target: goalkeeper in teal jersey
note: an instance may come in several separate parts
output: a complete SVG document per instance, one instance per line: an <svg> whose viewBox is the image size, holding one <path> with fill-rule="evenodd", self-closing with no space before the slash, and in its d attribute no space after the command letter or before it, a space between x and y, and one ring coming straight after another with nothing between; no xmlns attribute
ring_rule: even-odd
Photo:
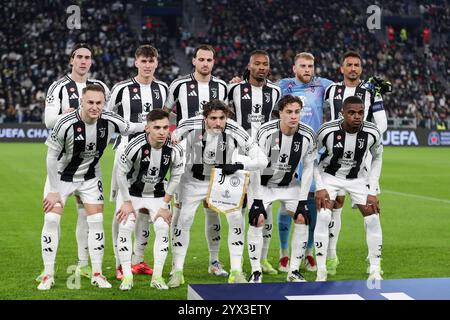
<svg viewBox="0 0 450 320"><path fill-rule="evenodd" d="M300 121L310 126L317 132L323 122L323 113L324 94L327 87L333 83L331 80L314 76L314 57L311 53L303 52L295 55L293 70L296 77L281 79L278 83L282 91L282 95L294 95L300 97L304 106L301 112ZM289 241L289 236L291 224L291 218L286 212L285 208L280 208L278 215L278 225L281 248L279 270L282 272L288 272ZM314 241L313 237L317 212L314 198L315 184L313 181L308 197L308 206L311 216L311 220L309 226L309 233L307 250L305 256L305 266L308 271L316 271L316 264L313 255L313 247ZM301 177L301 165L296 177Z"/></svg>

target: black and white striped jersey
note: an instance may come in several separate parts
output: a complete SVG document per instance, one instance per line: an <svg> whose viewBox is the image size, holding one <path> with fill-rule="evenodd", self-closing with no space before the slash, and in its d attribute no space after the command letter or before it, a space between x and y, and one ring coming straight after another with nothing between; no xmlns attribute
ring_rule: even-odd
<svg viewBox="0 0 450 320"><path fill-rule="evenodd" d="M211 167L219 167L224 164L232 163L233 154L238 151L242 154L250 156L251 152L256 157L257 151L253 150L255 146L261 152L254 141L244 129L231 119L227 119L224 132L218 134L210 133L205 129L205 121L203 116L198 116L182 120L173 134L173 137L178 140L182 139L186 139L186 172L191 172L194 177L200 180L205 180L205 176L210 176ZM244 169L252 170L250 167Z"/></svg>
<svg viewBox="0 0 450 320"><path fill-rule="evenodd" d="M318 133L317 144L319 149L325 146L325 151L321 156L318 167L319 171L341 178L348 179L365 178L369 176L368 168L366 168L366 158L370 152L374 159L381 161L382 148L381 139L381 134L376 125L370 122L364 121L359 131L355 133L348 133L343 129L342 124L344 120L342 118L337 120L331 121L323 124ZM371 170L379 170L372 167ZM381 172L381 164L379 169Z"/></svg>
<svg viewBox="0 0 450 320"><path fill-rule="evenodd" d="M184 172L183 153L182 147L178 145L171 145L168 140L160 149L152 148L148 139L147 133L142 133L135 137L126 147L124 152L120 158L118 174L126 175L129 184L128 188L130 196L139 197L163 197L166 191L165 184L165 178L169 170L171 170L171 180L175 176L180 176Z"/></svg>
<svg viewBox="0 0 450 320"><path fill-rule="evenodd" d="M169 88L169 95L165 105L170 111L176 103L177 126L182 119L187 119L202 114L204 105L208 102L215 99L226 101L227 93L227 84L223 81L212 75L209 82L199 82L194 78L194 74L190 74L173 81Z"/></svg>
<svg viewBox="0 0 450 320"><path fill-rule="evenodd" d="M288 186L295 181L295 177L299 164L303 162L302 180L309 179L309 184L307 180L304 187L306 200L312 179L313 173L313 165L317 155L316 142L316 136L313 129L308 125L301 123L298 124L298 129L293 135L289 136L283 134L280 127L280 120L274 120L262 125L257 134L257 141L269 160L269 165L261 172L261 185L273 187L277 187Z"/></svg>
<svg viewBox="0 0 450 320"><path fill-rule="evenodd" d="M345 99L350 96L358 96L364 103L364 120L371 122L376 123L381 132L384 132L387 128L387 120L382 97L381 95L374 95L365 81L361 81L359 85L355 87L347 87L343 81L342 82L332 83L326 90L324 96L324 101L330 108L331 121L342 117L342 106Z"/></svg>
<svg viewBox="0 0 450 320"><path fill-rule="evenodd" d="M229 86L228 97L228 101L235 114L236 122L240 125L255 139L258 130L262 124L271 120L271 114L281 96L281 89L276 85L270 81L268 81L261 87L252 86L248 81L242 81L239 83L233 84Z"/></svg>
<svg viewBox="0 0 450 320"><path fill-rule="evenodd" d="M78 109L80 105L80 101L83 88L85 88L87 84L96 84L100 85L104 88L106 98L109 94L109 89L103 82L93 79L89 79L85 82L82 83L76 82L68 74L51 84L47 92L45 106L45 121L46 127L50 129L54 127L57 121L69 108Z"/></svg>
<svg viewBox="0 0 450 320"><path fill-rule="evenodd" d="M146 123L146 117L149 112L154 109L161 109L164 105L167 99L168 93L168 87L164 82L156 80L153 81L149 84L141 84L134 78L132 78L118 83L112 88L109 100L109 110L115 112L130 122L142 122ZM131 136L127 137L117 137L116 146L122 141L126 143L134 137Z"/></svg>
<svg viewBox="0 0 450 320"><path fill-rule="evenodd" d="M118 115L108 111L104 111L96 122L92 124L85 123L81 118L80 110L63 115L57 122L51 134L46 141L47 146L59 152L58 163L58 173L62 181L71 181L75 182L84 181L100 176L99 161L113 133L117 132L123 135L126 135L144 131L145 125L141 123L137 124L128 122Z"/></svg>

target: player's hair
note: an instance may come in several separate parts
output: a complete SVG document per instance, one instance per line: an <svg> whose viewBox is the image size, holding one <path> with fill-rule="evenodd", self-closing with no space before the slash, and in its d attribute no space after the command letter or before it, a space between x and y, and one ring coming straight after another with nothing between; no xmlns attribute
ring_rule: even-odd
<svg viewBox="0 0 450 320"><path fill-rule="evenodd" d="M165 111L162 109L154 109L148 113L146 117L147 122L148 122L165 119L165 118L169 119L169 114Z"/></svg>
<svg viewBox="0 0 450 320"><path fill-rule="evenodd" d="M308 52L301 52L297 54L296 55L294 58L294 63L299 59L301 58L309 60L313 60L313 61L315 60L314 55Z"/></svg>
<svg viewBox="0 0 450 320"><path fill-rule="evenodd" d="M193 56L195 59L199 50L211 51L213 54L213 59L215 59L216 55L215 49L210 45L205 44L201 44L203 45L199 45L194 51Z"/></svg>
<svg viewBox="0 0 450 320"><path fill-rule="evenodd" d="M343 56L342 55L341 65L343 65L346 58L351 57L357 58L361 61L362 60L360 54L358 52L351 50L346 52L345 52Z"/></svg>
<svg viewBox="0 0 450 320"><path fill-rule="evenodd" d="M151 58L158 58L158 50L154 47L150 45L142 45L138 47L135 52L135 57L136 59L141 56Z"/></svg>
<svg viewBox="0 0 450 320"><path fill-rule="evenodd" d="M71 51L70 57L73 58L75 54L76 51L81 48L85 48L89 50L92 54L92 48L86 43L78 43L74 45Z"/></svg>
<svg viewBox="0 0 450 320"><path fill-rule="evenodd" d="M230 113L230 110L228 106L222 101L217 99L214 99L210 101L203 106L203 114L204 118L207 118L210 113L214 111L219 110L223 111L226 117L229 117Z"/></svg>
<svg viewBox="0 0 450 320"><path fill-rule="evenodd" d="M345 108L350 104L359 104L363 105L363 103L362 99L356 96L349 96L344 100L342 108L344 109Z"/></svg>
<svg viewBox="0 0 450 320"><path fill-rule="evenodd" d="M85 88L82 89L82 95L83 95L88 91L94 91L103 93L103 94L106 99L106 95L105 90L102 85L96 84L94 84L90 83L92 84L87 84Z"/></svg>
<svg viewBox="0 0 450 320"><path fill-rule="evenodd" d="M250 58L256 55L264 55L268 57L269 57L269 55L267 51L258 49L257 50L253 50L250 54L249 58Z"/></svg>
<svg viewBox="0 0 450 320"><path fill-rule="evenodd" d="M282 111L285 107L287 105L293 103L298 103L302 109L303 105L302 100L297 96L289 95L285 95L287 96L283 96L279 101L277 105L278 111Z"/></svg>

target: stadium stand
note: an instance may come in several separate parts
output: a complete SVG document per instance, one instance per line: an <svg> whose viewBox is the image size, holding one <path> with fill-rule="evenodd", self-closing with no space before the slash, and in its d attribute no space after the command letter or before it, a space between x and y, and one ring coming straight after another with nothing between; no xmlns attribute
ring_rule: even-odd
<svg viewBox="0 0 450 320"><path fill-rule="evenodd" d="M82 7L82 30L68 30L66 26L67 15L62 14L71 3L63 0L34 2L13 0L1 7L2 16L15 21L15 25L5 24L0 25L0 122L41 122L45 90L53 80L68 70L67 55L74 42L85 41L91 43L95 50L91 77L100 79L109 86L132 75L134 71L133 52L137 45L143 43L155 44L161 55L157 78L169 83L179 75L181 61L175 61L174 50L183 50L189 60L194 47L200 43L209 43L215 46L218 53L214 74L228 82L234 75L242 74L247 62L247 54L256 47L270 52L272 63L272 80L292 75L291 68L295 54L300 51L310 51L316 56L316 73L323 77L340 81L339 58L346 49L357 49L363 57L364 79L374 75L392 80L394 92L384 97L388 118L399 120L413 120L414 125L431 128L444 118L448 125L450 117L448 81L450 72L448 42L450 11L448 1L426 1L402 3L397 1L382 1L383 22L381 31L369 32L366 25L366 7L378 1L357 1L331 4L325 0L304 0L299 7L291 1L275 0L251 0L243 2L236 0L196 0L198 12L206 23L202 32L192 32L186 28L182 29L179 35L170 31L163 19L142 18L140 30L133 28L132 13L139 9L138 5L147 1L136 1L127 4L123 1L115 1L107 8L102 1L95 0Z"/></svg>

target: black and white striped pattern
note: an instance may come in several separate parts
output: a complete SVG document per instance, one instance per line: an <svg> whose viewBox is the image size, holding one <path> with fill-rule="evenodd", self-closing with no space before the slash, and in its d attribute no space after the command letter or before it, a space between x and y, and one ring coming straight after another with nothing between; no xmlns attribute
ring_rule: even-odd
<svg viewBox="0 0 450 320"><path fill-rule="evenodd" d="M161 109L164 105L167 99L168 93L168 86L164 82L156 80L147 85L141 84L136 81L135 78L132 78L118 83L112 88L109 100L109 110L115 112L121 116L126 120L136 123L142 122L145 123L147 114L154 109ZM131 136L127 137L117 137L116 146L120 143L126 143L134 137Z"/></svg>
<svg viewBox="0 0 450 320"><path fill-rule="evenodd" d="M175 145L170 145L168 141L161 149L152 148L147 138L147 133L141 133L128 144L120 160L120 171L126 173L129 184L129 192L131 196L140 197L163 197L165 193L165 177L171 167L172 169L171 175L181 174L183 171L183 152L181 146Z"/></svg>
<svg viewBox="0 0 450 320"><path fill-rule="evenodd" d="M186 172L197 172L192 175L199 180L204 180L206 176L210 176L210 171L212 167L219 166L227 163L231 163L232 157L237 148L241 154L247 154L250 149L254 144L253 140L244 129L231 119L227 119L224 131L220 134L209 134L205 128L205 121L203 116L198 116L182 120L173 135L179 139L183 138L186 139L186 151L187 161L186 159L187 168Z"/></svg>
<svg viewBox="0 0 450 320"><path fill-rule="evenodd" d="M118 132L122 134L128 134L130 131L130 123L126 121L121 117L114 113L110 112L103 112L100 118L93 124L87 124L81 120L80 110L65 115L60 118L51 134L47 139L46 144L60 153L58 160L58 171L63 181L76 182L89 180L100 176L99 161L113 133Z"/></svg>
<svg viewBox="0 0 450 320"><path fill-rule="evenodd" d="M98 80L93 79L89 79L83 83L75 82L69 75L65 75L65 76L56 81L52 83L47 92L45 107L53 109L56 115L60 115L66 112L69 108L78 109L80 106L80 100L82 95L82 91L86 86L88 84L97 84L103 87L105 91L106 96L110 95L109 94L109 90L107 86L102 82Z"/></svg>
<svg viewBox="0 0 450 320"><path fill-rule="evenodd" d="M351 179L367 177L368 173L365 160L370 151L380 143L381 134L377 127L372 123L364 121L359 131L355 133L348 133L342 128L343 119L340 119L324 123L318 133L318 148L325 146L326 150L322 155L319 164L320 170L331 175L347 179Z"/></svg>
<svg viewBox="0 0 450 320"><path fill-rule="evenodd" d="M256 134L261 125L271 120L271 114L277 103L281 95L281 89L272 82L268 81L261 87L252 86L248 81L243 81L239 83L230 85L228 96L228 100L235 114L236 122L240 125L255 139Z"/></svg>
<svg viewBox="0 0 450 320"><path fill-rule="evenodd" d="M211 75L211 79L208 83L204 82L199 82L194 78L194 74L190 74L188 75L177 79L172 82L169 88L169 95L167 100L165 106L171 110L176 103L177 124L183 119L187 119L202 114L204 105L211 100L216 99L226 101L227 95L227 86L225 82Z"/></svg>
<svg viewBox="0 0 450 320"><path fill-rule="evenodd" d="M364 120L374 122L373 116L373 112L384 111L383 101L381 96L374 96L368 89L365 82L361 81L359 85L355 87L346 87L344 82L333 83L326 90L324 100L330 107L331 119L329 120L334 120L342 117L342 106L345 99L350 96L358 96L364 103Z"/></svg>
<svg viewBox="0 0 450 320"><path fill-rule="evenodd" d="M315 152L316 144L316 137L312 128L305 124L299 122L297 131L291 136L284 135L281 131L280 126L280 120L274 120L262 125L257 134L257 141L259 145L269 159L269 164L263 171L261 175L261 184L267 186L288 186L294 181L295 175L298 166L307 153Z"/></svg>

